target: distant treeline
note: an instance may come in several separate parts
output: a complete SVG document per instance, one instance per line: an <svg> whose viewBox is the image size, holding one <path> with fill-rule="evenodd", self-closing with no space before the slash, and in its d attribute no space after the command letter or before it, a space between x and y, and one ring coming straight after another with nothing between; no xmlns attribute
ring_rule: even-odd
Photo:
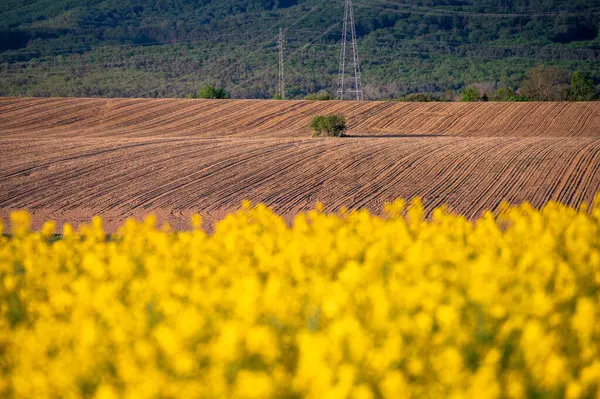
<svg viewBox="0 0 600 399"><path fill-rule="evenodd" d="M272 98L276 93L278 54L276 40L279 27L286 28L286 98L300 99L312 93L334 92L337 80L342 3L322 0L188 0L169 1L139 0L47 1L11 0L0 4L0 96L185 97L207 85L225 88L232 98ZM499 88L519 89L528 71L541 64L561 70L582 72L597 89L600 85L600 0L408 0L401 3L387 0L363 0L355 3L359 47L366 99L418 98L414 93L430 93L437 98L456 98L476 81L480 85L494 85L493 91L480 87L481 95L492 99Z"/></svg>
<svg viewBox="0 0 600 399"><path fill-rule="evenodd" d="M448 91L442 95L431 93L413 93L397 98L396 100L408 102L432 102L455 101L469 102L484 101L510 101L514 102L535 101L594 101L600 99L600 93L594 85L593 80L578 70L573 73L565 70L541 65L529 71L517 89L500 85L498 82L488 82L474 84L465 88L461 92ZM303 99L310 100L329 100L334 98L327 92L321 92L308 95Z"/></svg>
<svg viewBox="0 0 600 399"><path fill-rule="evenodd" d="M479 101L513 101L517 102L528 101L594 101L599 99L600 91L595 87L592 79L579 71L572 73L565 70L541 65L529 71L517 89L510 87L502 86L497 82L489 82L474 84L464 89L459 93L448 92L441 96L429 93L415 93L399 98L400 101L417 102L454 101L470 102Z"/></svg>

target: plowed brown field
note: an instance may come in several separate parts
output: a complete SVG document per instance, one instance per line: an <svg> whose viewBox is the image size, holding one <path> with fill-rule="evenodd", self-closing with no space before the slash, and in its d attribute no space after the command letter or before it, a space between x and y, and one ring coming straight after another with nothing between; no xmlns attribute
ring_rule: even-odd
<svg viewBox="0 0 600 399"><path fill-rule="evenodd" d="M380 211L385 203L399 197L422 196L428 210L443 203L472 219L487 209L495 209L503 199L513 202L529 201L536 207L551 199L571 205L589 202L600 189L600 103L439 103L329 102L230 100L225 101L118 99L18 99L0 98L0 217L6 218L11 209L32 210L36 224L48 217L63 222L87 221L92 214L103 214L111 232L124 218L154 213L178 228L186 228L189 215L200 210L209 223L237 207L242 199L266 203L287 217L313 206L318 199L330 210L345 206ZM311 139L308 125L313 115L340 112L348 117L350 138L339 139Z"/></svg>

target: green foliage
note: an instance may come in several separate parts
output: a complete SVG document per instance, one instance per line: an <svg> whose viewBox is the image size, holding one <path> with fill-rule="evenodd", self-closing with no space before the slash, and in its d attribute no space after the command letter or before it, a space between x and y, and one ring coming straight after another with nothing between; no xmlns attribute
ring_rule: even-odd
<svg viewBox="0 0 600 399"><path fill-rule="evenodd" d="M321 91L321 92L307 95L304 99L306 100L317 101L324 101L331 100L331 97L329 93L325 91Z"/></svg>
<svg viewBox="0 0 600 399"><path fill-rule="evenodd" d="M519 90L520 95L533 101L563 101L567 99L569 90L569 80L570 74L567 70L541 65L532 69L527 73L526 77L521 83Z"/></svg>
<svg viewBox="0 0 600 399"><path fill-rule="evenodd" d="M224 88L216 88L209 85L205 85L198 91L195 98L206 99L224 99L231 98L227 92Z"/></svg>
<svg viewBox="0 0 600 399"><path fill-rule="evenodd" d="M528 100L524 97L519 96L513 89L509 88L501 88L496 91L494 98L495 101L504 102L519 102L526 101Z"/></svg>
<svg viewBox="0 0 600 399"><path fill-rule="evenodd" d="M346 129L346 124L345 117L341 115L333 114L335 115L319 116L315 116L312 120L310 126L313 131L313 137L342 137L343 133Z"/></svg>
<svg viewBox="0 0 600 399"><path fill-rule="evenodd" d="M275 100L282 100L282 98L280 94L278 93L276 93L273 97L272 99Z"/></svg>
<svg viewBox="0 0 600 399"><path fill-rule="evenodd" d="M413 93L399 99L399 101L406 102L431 102L446 101L442 98L441 98L429 93Z"/></svg>
<svg viewBox="0 0 600 399"><path fill-rule="evenodd" d="M478 89L474 87L467 87L461 92L460 97L460 101L463 102L472 102L479 101L481 98L479 89Z"/></svg>
<svg viewBox="0 0 600 399"><path fill-rule="evenodd" d="M571 77L568 99L572 101L589 101L593 100L597 98L597 93L592 79L587 78L584 74L579 71L575 71Z"/></svg>
<svg viewBox="0 0 600 399"><path fill-rule="evenodd" d="M234 98L272 98L278 55L272 39L276 32L264 29L275 24L290 25L302 18L299 24L286 32L290 55L317 37L314 45L290 58L286 71L288 85L287 98L301 99L308 94L336 88L339 55L337 49L339 28L326 37L319 34L340 19L339 3L324 8L319 0L183 0L158 2L154 0L43 0L7 0L0 3L0 96L31 96L182 97L199 90L198 81L226 83L228 91ZM355 8L365 90L371 99L397 99L410 93L458 93L473 82L499 82L509 87L518 87L526 72L541 62L548 66L570 71L579 70L591 78L597 86L600 82L600 59L598 31L600 13L588 12L600 8L600 0L501 0L428 0L406 2L400 7L389 1L364 0ZM518 17L469 17L470 13L524 14ZM537 17L533 14L561 12L561 17Z"/></svg>

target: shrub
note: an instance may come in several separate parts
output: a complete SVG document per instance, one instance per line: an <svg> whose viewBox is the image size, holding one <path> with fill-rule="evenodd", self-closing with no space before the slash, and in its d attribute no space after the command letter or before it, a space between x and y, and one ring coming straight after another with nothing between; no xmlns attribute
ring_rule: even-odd
<svg viewBox="0 0 600 399"><path fill-rule="evenodd" d="M571 77L568 99L571 101L590 101L595 99L597 95L595 86L592 80L587 77L579 71L575 71Z"/></svg>
<svg viewBox="0 0 600 399"><path fill-rule="evenodd" d="M509 88L501 88L496 91L494 98L495 101L506 102L516 102L527 101L526 97L519 96L513 89Z"/></svg>
<svg viewBox="0 0 600 399"><path fill-rule="evenodd" d="M411 93L400 99L400 101L405 102L432 102L443 101L441 98L429 93Z"/></svg>
<svg viewBox="0 0 600 399"><path fill-rule="evenodd" d="M224 88L216 88L209 85L205 85L197 92L196 98L205 99L226 99L231 97Z"/></svg>
<svg viewBox="0 0 600 399"><path fill-rule="evenodd" d="M473 102L478 101L481 99L479 90L477 88L473 87L468 87L463 90L460 95L460 101L463 102Z"/></svg>
<svg viewBox="0 0 600 399"><path fill-rule="evenodd" d="M326 116L315 116L312 120L310 126L313 131L313 137L339 137L343 136L343 132L346 130L345 117L341 115L330 115Z"/></svg>
<svg viewBox="0 0 600 399"><path fill-rule="evenodd" d="M331 95L327 92L323 91L318 93L309 94L304 98L305 100L318 101L324 101L331 100Z"/></svg>

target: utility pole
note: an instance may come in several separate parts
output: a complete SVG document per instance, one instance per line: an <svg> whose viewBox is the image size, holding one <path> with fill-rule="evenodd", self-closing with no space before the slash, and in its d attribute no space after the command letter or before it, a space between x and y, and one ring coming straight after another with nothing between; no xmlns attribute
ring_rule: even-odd
<svg viewBox="0 0 600 399"><path fill-rule="evenodd" d="M283 28L280 28L278 41L279 51L279 75L278 90L278 94L283 101L285 97L284 62L284 32Z"/></svg>
<svg viewBox="0 0 600 399"><path fill-rule="evenodd" d="M357 101L363 101L364 97L360 73L360 64L357 45L355 21L352 0L345 0L344 11L344 15L340 56L338 96L338 100L343 100L348 97ZM348 44L350 47L350 51L347 51Z"/></svg>

